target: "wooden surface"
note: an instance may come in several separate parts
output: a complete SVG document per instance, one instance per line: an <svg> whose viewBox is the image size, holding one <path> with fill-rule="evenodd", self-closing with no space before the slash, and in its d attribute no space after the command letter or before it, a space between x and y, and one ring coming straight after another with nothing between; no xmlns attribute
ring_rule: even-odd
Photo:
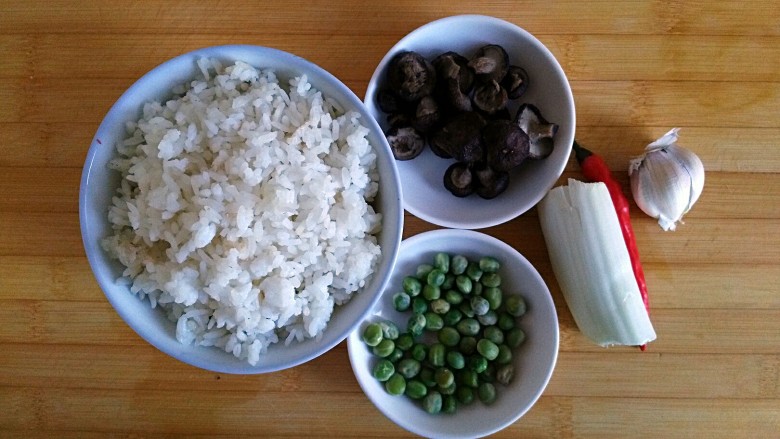
<svg viewBox="0 0 780 439"><path fill-rule="evenodd" d="M375 409L354 380L344 343L314 361L288 371L258 376L230 376L201 371L165 356L139 338L114 312L91 275L80 240L77 199L81 167L95 130L115 99L142 74L171 57L199 47L232 43L266 45L293 52L326 68L362 96L375 65L398 39L421 24L448 15L477 12L510 20L536 35L558 58L571 81L577 108L577 139L602 154L627 188L626 163L648 143L674 126L681 127L682 143L700 155L708 174L703 195L679 231L666 233L634 207L634 224L648 281L658 340L643 354L632 348L601 349L587 342L575 327L550 268L535 210L506 224L485 230L525 254L548 282L560 316L561 342L558 364L548 388L532 410L497 437L577 438L582 437L780 437L780 70L780 9L773 1L528 2L506 1L305 2L149 1L0 1L0 322L0 437L139 437L334 436L338 437L409 436ZM405 237L435 228L407 214ZM572 160L564 176L580 176Z"/></svg>

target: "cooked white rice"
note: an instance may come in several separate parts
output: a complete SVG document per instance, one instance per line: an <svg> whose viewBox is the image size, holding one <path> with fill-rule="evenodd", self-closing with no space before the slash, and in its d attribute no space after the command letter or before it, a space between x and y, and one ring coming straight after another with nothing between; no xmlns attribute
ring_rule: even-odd
<svg viewBox="0 0 780 439"><path fill-rule="evenodd" d="M164 103L146 103L140 121L127 123L128 138L116 146L120 156L109 165L123 175L108 215L114 233L102 241L104 249L125 266L122 281L128 283L132 292L161 308L176 325L176 338L182 343L218 347L254 365L271 344L281 341L288 343L322 335L334 309L368 283L381 255L376 236L381 227L381 216L370 205L378 191L377 157L367 139L368 129L360 124L358 112L346 112L310 85L305 75L291 80L285 88L270 70L258 70L242 61L223 69L216 61L203 59L197 62L204 77L174 91L179 96Z"/></svg>

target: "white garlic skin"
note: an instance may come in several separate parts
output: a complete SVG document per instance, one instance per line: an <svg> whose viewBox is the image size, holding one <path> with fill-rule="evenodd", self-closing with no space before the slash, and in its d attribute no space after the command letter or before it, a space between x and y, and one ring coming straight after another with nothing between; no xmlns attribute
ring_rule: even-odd
<svg viewBox="0 0 780 439"><path fill-rule="evenodd" d="M699 197L703 189L705 177L703 164L697 155L687 149L677 145L679 127L674 129L646 147L643 155L631 160L629 170L632 194L638 206L646 214L657 219L663 231L675 230L677 222L682 222L682 218L692 207Z"/></svg>

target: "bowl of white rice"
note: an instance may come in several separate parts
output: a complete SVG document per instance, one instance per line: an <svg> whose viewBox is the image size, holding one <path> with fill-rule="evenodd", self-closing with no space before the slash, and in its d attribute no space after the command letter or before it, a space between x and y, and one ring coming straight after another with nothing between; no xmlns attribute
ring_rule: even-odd
<svg viewBox="0 0 780 439"><path fill-rule="evenodd" d="M244 374L272 372L310 361L335 346L369 313L386 284L396 259L403 226L399 174L383 133L357 97L337 78L310 62L289 53L265 47L235 45L205 48L168 60L142 77L118 99L98 128L86 158L79 194L80 226L87 257L98 282L112 306L131 328L162 352L191 365L216 372Z"/></svg>

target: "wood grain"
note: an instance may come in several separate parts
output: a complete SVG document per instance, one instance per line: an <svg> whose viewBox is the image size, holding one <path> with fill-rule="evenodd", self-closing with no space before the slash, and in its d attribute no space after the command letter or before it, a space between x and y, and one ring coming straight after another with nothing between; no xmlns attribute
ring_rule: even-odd
<svg viewBox="0 0 780 439"><path fill-rule="evenodd" d="M103 116L127 87L148 71L173 56L200 47L222 44L252 44L276 47L303 56L332 72L361 97L377 64L391 46L412 29L437 18L464 13L488 14L514 22L536 35L559 60L572 84L577 110L577 140L602 155L628 194L627 162L672 127L681 127L681 143L695 151L706 165L707 179L702 197L676 232L664 232L632 203L631 212L650 291L651 317L659 337L643 354L630 347L604 349L591 344L576 328L551 269L535 209L505 224L482 230L512 245L532 262L549 286L558 312L561 341L556 371L536 406L495 438L778 437L780 413L780 120L780 11L772 1L526 1L474 1L305 2L145 1L8 0L0 3L0 269L0 437L50 438L157 437L412 437L381 414L364 395L352 374L344 342L312 362L271 375L243 376L219 374L191 367L159 352L130 329L113 310L92 275L80 238L78 193L84 159ZM439 228L406 214L404 237ZM558 183L581 176L578 165L571 159Z"/></svg>

